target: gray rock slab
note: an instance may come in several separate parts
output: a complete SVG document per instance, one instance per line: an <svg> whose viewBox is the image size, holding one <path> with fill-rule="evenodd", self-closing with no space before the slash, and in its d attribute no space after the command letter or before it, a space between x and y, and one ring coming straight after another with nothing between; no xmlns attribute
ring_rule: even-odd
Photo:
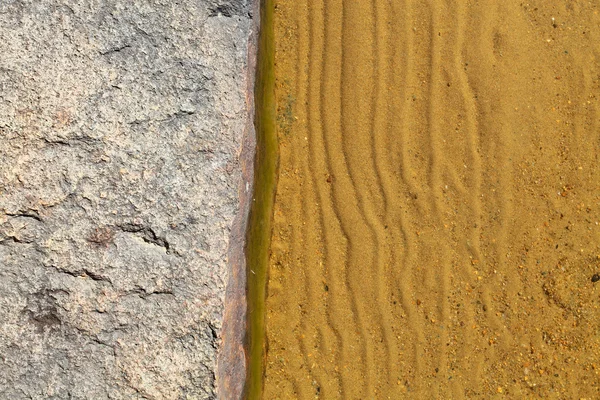
<svg viewBox="0 0 600 400"><path fill-rule="evenodd" d="M237 286L243 289L243 271L230 263L231 240L235 219L239 233L245 229L243 200L252 175L242 167L253 157L249 145L251 105L248 42L256 22L248 0L100 0L2 0L0 10L0 399L211 399L217 397L217 359L221 347L226 288L231 279L231 269L237 268Z"/></svg>

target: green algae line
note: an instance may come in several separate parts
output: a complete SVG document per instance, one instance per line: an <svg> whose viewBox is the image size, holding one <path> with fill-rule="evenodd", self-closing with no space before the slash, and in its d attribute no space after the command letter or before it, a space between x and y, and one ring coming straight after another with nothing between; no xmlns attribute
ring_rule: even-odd
<svg viewBox="0 0 600 400"><path fill-rule="evenodd" d="M278 144L275 125L276 113L274 90L274 71L273 6L272 0L261 0L261 18L258 50L257 73L255 89L255 100L256 108L255 121L257 140L254 181L254 193L250 211L247 241L247 271L248 327L247 336L248 358L248 371L244 398L251 400L260 399L262 392L265 354L265 297L273 210L278 164Z"/></svg>

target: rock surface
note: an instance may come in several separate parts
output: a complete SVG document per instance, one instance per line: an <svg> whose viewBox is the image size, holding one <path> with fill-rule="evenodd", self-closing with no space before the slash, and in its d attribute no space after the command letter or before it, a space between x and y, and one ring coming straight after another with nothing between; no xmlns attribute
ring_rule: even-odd
<svg viewBox="0 0 600 400"><path fill-rule="evenodd" d="M244 220L238 212L248 186L248 171L243 177L244 143L251 107L248 100L248 41L255 23L249 0L197 0L189 3L166 0L8 0L0 2L0 251L0 399L208 399L217 397L216 364L221 342L226 286L230 278L228 259L232 226L238 214L238 231L243 231Z"/></svg>

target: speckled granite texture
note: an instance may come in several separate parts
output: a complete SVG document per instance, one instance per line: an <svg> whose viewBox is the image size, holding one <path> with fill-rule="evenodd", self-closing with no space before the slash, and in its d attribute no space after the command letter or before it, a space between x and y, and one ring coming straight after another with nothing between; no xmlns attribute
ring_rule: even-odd
<svg viewBox="0 0 600 400"><path fill-rule="evenodd" d="M245 228L246 190L251 190L252 128L250 39L255 28L254 7L248 0L194 0L4 0L0 2L0 244L0 399L190 399L237 398L244 375L239 331L245 310L242 241ZM230 393L218 392L217 360L221 350L227 283L236 289L226 295L237 298L230 328L238 331L228 336L235 353L219 360L222 371L238 371L237 382L228 382Z"/></svg>

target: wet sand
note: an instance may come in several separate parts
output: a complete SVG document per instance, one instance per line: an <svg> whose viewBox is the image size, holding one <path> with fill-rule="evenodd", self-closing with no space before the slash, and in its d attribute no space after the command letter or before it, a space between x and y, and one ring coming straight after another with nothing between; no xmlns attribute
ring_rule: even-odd
<svg viewBox="0 0 600 400"><path fill-rule="evenodd" d="M600 398L600 284L591 280L600 270L600 5L587 2L528 1L275 0L275 73L280 165L274 214L266 305L267 348L264 399Z"/></svg>

